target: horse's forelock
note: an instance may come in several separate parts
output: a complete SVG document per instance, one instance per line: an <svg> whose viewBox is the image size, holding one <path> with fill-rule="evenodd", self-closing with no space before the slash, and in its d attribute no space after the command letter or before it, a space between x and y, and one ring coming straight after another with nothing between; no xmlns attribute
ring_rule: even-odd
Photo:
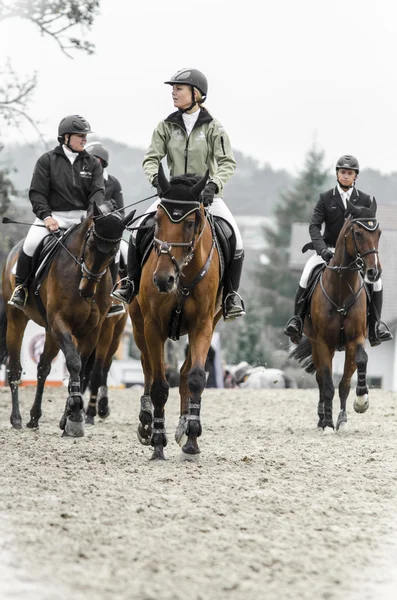
<svg viewBox="0 0 397 600"><path fill-rule="evenodd" d="M124 228L122 221L122 219L118 213L115 213L94 219L95 231L101 236L107 239L112 240L116 240L120 238L123 232Z"/></svg>
<svg viewBox="0 0 397 600"><path fill-rule="evenodd" d="M193 174L186 174L171 178L170 182L170 187L163 195L164 198L170 200L176 200L186 202L197 202L197 200L191 193L191 189L201 178Z"/></svg>

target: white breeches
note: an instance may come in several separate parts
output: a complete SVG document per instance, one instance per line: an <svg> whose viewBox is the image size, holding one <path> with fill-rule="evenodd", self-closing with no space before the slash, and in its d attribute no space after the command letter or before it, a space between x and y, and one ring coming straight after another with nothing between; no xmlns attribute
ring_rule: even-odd
<svg viewBox="0 0 397 600"><path fill-rule="evenodd" d="M44 237L50 234L50 233L46 227L43 220L36 218L29 230L23 245L23 250L27 256L32 257L38 245ZM56 220L61 228L66 229L70 228L72 225L80 223L86 216L86 211L80 210L73 210L69 211L52 212L52 218Z"/></svg>
<svg viewBox="0 0 397 600"><path fill-rule="evenodd" d="M123 239L122 239L120 243L120 247L116 255L115 259L115 263L118 263L120 260L120 254L122 255L125 265L127 265L128 257L128 242Z"/></svg>
<svg viewBox="0 0 397 600"><path fill-rule="evenodd" d="M236 238L236 253L240 253L243 249L243 243L241 235L238 226L234 217L222 198L214 198L213 204L210 206L209 211L212 214L224 218L229 224L232 228L235 234ZM147 213L155 212L160 201L159 197L152 204L147 211ZM145 216L144 216L136 222L136 226L139 226L142 222L144 218L146 218L147 214L145 212ZM137 232L136 230L132 232L132 234L134 241L136 238Z"/></svg>
<svg viewBox="0 0 397 600"><path fill-rule="evenodd" d="M325 262L320 255L314 254L307 261L303 271L299 282L299 286L306 289L310 275L315 266ZM382 282L380 278L377 282L373 283L373 291L382 291ZM336 250L333 248L328 248L334 252ZM366 278L365 279L366 283L371 283Z"/></svg>

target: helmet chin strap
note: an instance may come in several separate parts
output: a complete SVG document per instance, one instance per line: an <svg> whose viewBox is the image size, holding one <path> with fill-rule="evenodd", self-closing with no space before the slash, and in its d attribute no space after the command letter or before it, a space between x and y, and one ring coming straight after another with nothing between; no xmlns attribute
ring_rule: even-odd
<svg viewBox="0 0 397 600"><path fill-rule="evenodd" d="M191 105L188 108L184 109L179 109L180 113L182 114L188 112L197 105L197 101L195 99L194 88L193 86L189 86L191 87L192 101Z"/></svg>
<svg viewBox="0 0 397 600"><path fill-rule="evenodd" d="M70 139L70 138L72 134L65 134L64 140L64 144L71 152L76 153L80 153L80 151L77 151L72 148L69 143ZM66 136L68 136L68 141L66 144Z"/></svg>
<svg viewBox="0 0 397 600"><path fill-rule="evenodd" d="M350 188L354 188L355 186L357 175L356 176L356 177L351 185L347 186L343 185L339 180L338 175L337 173L337 181L341 188L345 191L349 190Z"/></svg>

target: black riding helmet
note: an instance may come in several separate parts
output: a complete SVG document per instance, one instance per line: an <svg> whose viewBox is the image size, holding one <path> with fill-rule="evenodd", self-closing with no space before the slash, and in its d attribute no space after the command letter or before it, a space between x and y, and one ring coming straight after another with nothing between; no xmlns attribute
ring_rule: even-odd
<svg viewBox="0 0 397 600"><path fill-rule="evenodd" d="M359 171L359 163L357 159L353 156L351 155L342 155L338 160L336 164L336 171L337 171L342 168L347 169L354 170L358 175Z"/></svg>
<svg viewBox="0 0 397 600"><path fill-rule="evenodd" d="M109 161L109 153L105 146L99 142L92 142L85 147L85 150L90 154L102 160L103 166L105 169L108 165Z"/></svg>
<svg viewBox="0 0 397 600"><path fill-rule="evenodd" d="M201 93L203 97L199 104L204 102L206 99L208 91L208 83L207 79L204 74L200 71L196 69L189 69L185 68L178 71L168 80L163 83L173 85L182 84L191 86L192 92L192 102L191 106L183 111L184 112L188 111L195 106L196 102L194 96L194 88L197 88Z"/></svg>
<svg viewBox="0 0 397 600"><path fill-rule="evenodd" d="M78 115L69 115L61 120L59 124L58 131L58 140L60 143L64 143L64 135L79 134L87 134L92 133L90 125L82 116Z"/></svg>

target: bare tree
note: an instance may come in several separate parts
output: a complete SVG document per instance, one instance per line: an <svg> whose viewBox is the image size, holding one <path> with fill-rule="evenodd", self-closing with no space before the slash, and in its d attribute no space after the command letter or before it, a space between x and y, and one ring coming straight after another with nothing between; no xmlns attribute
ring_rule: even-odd
<svg viewBox="0 0 397 600"><path fill-rule="evenodd" d="M74 51L83 51L89 54L94 53L94 44L84 39L85 34L91 27L96 17L99 13L100 0L0 0L0 30L5 21L14 18L21 18L30 22L38 29L42 36L47 36L53 39L65 55L72 59ZM8 59L6 63L0 70L0 117L7 125L19 127L22 120L27 120L40 136L39 130L27 111L29 102L37 83L37 72L25 79L21 79L12 68L11 63ZM70 34L77 29L80 31L80 36Z"/></svg>

